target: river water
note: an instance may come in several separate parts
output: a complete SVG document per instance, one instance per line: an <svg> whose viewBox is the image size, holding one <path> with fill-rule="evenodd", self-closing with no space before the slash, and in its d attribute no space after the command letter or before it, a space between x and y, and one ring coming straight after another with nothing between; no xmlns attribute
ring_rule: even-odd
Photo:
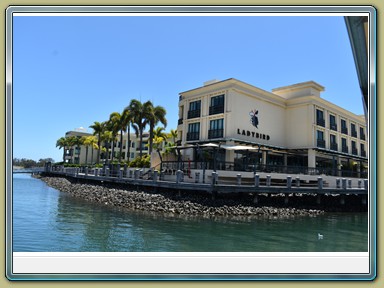
<svg viewBox="0 0 384 288"><path fill-rule="evenodd" d="M51 188L40 180L32 178L30 174L13 174L13 215L12 219L13 251L18 252L364 252L368 251L368 213L329 213L319 216L292 217L287 219L245 218L222 218L208 219L200 217L181 217L132 211L128 212L87 202Z"/></svg>

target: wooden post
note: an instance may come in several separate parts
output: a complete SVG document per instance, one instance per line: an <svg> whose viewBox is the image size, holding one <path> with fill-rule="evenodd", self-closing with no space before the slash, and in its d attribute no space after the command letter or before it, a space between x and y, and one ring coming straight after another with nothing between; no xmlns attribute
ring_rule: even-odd
<svg viewBox="0 0 384 288"><path fill-rule="evenodd" d="M153 182L155 182L155 184L158 180L158 170L154 170L153 175Z"/></svg>
<svg viewBox="0 0 384 288"><path fill-rule="evenodd" d="M318 177L318 189L321 189L319 190L323 189L323 181L322 177Z"/></svg>
<svg viewBox="0 0 384 288"><path fill-rule="evenodd" d="M362 182L360 178L358 181L358 188L361 189L361 182Z"/></svg>
<svg viewBox="0 0 384 288"><path fill-rule="evenodd" d="M350 179L346 180L348 181L348 188L351 189L352 187L352 180Z"/></svg>
<svg viewBox="0 0 384 288"><path fill-rule="evenodd" d="M266 178L266 184L268 187L271 186L271 175L267 175Z"/></svg>
<svg viewBox="0 0 384 288"><path fill-rule="evenodd" d="M287 176L287 188L290 189L291 189L292 183L292 177L291 176Z"/></svg>
<svg viewBox="0 0 384 288"><path fill-rule="evenodd" d="M199 183L200 179L199 181L200 176L200 172L195 172L195 183Z"/></svg>
<svg viewBox="0 0 384 288"><path fill-rule="evenodd" d="M346 190L347 188L347 181L344 177L342 180L342 189Z"/></svg>
<svg viewBox="0 0 384 288"><path fill-rule="evenodd" d="M255 174L254 177L254 185L257 189L258 188L260 183L260 179L259 174Z"/></svg>
<svg viewBox="0 0 384 288"><path fill-rule="evenodd" d="M300 177L296 177L296 184L295 182L296 186L296 187L300 187Z"/></svg>
<svg viewBox="0 0 384 288"><path fill-rule="evenodd" d="M237 185L239 185L240 187L241 183L241 176L242 178L241 174L237 174Z"/></svg>
<svg viewBox="0 0 384 288"><path fill-rule="evenodd" d="M339 188L337 189L341 188L340 185L340 179L338 178L336 178L336 188Z"/></svg>

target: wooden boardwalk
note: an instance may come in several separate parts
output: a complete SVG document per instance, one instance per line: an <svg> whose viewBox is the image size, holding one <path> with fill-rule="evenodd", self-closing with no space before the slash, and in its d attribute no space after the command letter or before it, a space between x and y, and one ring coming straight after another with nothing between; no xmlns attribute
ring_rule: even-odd
<svg viewBox="0 0 384 288"><path fill-rule="evenodd" d="M320 176L315 184L313 182L311 187L305 186L295 179L287 177L285 186L278 185L274 185L273 179L269 178L261 180L256 173L252 186L247 180L247 184L242 184L239 177L233 179L238 182L234 184L226 184L220 183L220 179L214 171L210 177L210 183L206 184L202 183L184 182L183 180L184 176L181 171L178 171L175 181L168 181L160 180L160 176L157 171L152 172L148 180L143 178L139 170L127 172L120 170L117 176L99 175L101 171L96 171L92 170L81 173L76 168L72 168L61 171L50 171L49 174L93 181L114 183L158 189L170 189L180 191L189 191L204 192L212 194L245 193L250 193L256 195L265 193L270 194L304 194L327 195L368 195L368 180L359 180L359 186L352 189L350 180L346 179L339 179L339 183L334 187L327 187Z"/></svg>

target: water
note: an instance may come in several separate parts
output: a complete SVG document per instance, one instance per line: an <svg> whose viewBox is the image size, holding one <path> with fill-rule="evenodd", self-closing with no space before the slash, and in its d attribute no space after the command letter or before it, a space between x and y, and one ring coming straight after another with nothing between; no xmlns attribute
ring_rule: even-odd
<svg viewBox="0 0 384 288"><path fill-rule="evenodd" d="M74 198L47 186L44 182L33 178L28 174L13 174L13 252L180 252L364 252L368 251L368 213L329 213L325 215L313 217L297 217L286 219L263 219L227 218L207 219L200 217L174 217L155 214L121 211ZM318 233L323 234L323 239L318 239Z"/></svg>

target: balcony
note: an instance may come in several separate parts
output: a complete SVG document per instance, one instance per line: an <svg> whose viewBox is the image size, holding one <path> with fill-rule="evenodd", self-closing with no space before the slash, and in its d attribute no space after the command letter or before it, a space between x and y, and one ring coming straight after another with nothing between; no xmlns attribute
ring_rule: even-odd
<svg viewBox="0 0 384 288"><path fill-rule="evenodd" d="M200 117L201 113L201 110L199 109L195 110L192 110L188 111L188 119L196 118Z"/></svg>
<svg viewBox="0 0 384 288"><path fill-rule="evenodd" d="M351 132L351 136L354 137L358 138L357 137L357 131L356 130L352 130Z"/></svg>
<svg viewBox="0 0 384 288"><path fill-rule="evenodd" d="M341 133L348 135L348 128L346 127L341 127Z"/></svg>
<svg viewBox="0 0 384 288"><path fill-rule="evenodd" d="M364 151L361 151L361 157L368 157L366 155L366 151L362 150Z"/></svg>
<svg viewBox="0 0 384 288"><path fill-rule="evenodd" d="M360 139L365 141L366 139L366 138L365 134L361 134L360 137Z"/></svg>
<svg viewBox="0 0 384 288"><path fill-rule="evenodd" d="M199 134L201 133L197 132L188 132L187 135L187 141L199 140Z"/></svg>
<svg viewBox="0 0 384 288"><path fill-rule="evenodd" d="M224 105L218 105L214 106L210 106L209 109L209 115L220 114L220 113L224 113Z"/></svg>
<svg viewBox="0 0 384 288"><path fill-rule="evenodd" d="M337 131L337 124L333 123L330 124L330 129L336 131Z"/></svg>
<svg viewBox="0 0 384 288"><path fill-rule="evenodd" d="M183 118L179 118L181 119L178 119L178 125L182 125L183 123Z"/></svg>
<svg viewBox="0 0 384 288"><path fill-rule="evenodd" d="M211 139L218 138L222 138L223 136L223 129L218 129L214 130L208 130L208 138Z"/></svg>
<svg viewBox="0 0 384 288"><path fill-rule="evenodd" d="M325 140L318 139L317 142L317 147L321 148L325 148Z"/></svg>
<svg viewBox="0 0 384 288"><path fill-rule="evenodd" d="M356 148L352 148L352 154L354 155L358 155L358 152Z"/></svg>
<svg viewBox="0 0 384 288"><path fill-rule="evenodd" d="M344 153L348 153L348 146L342 146L342 152Z"/></svg>
<svg viewBox="0 0 384 288"><path fill-rule="evenodd" d="M330 149L334 151L338 151L338 147L337 143L330 143Z"/></svg>
<svg viewBox="0 0 384 288"><path fill-rule="evenodd" d="M317 119L317 122L316 122L318 126L319 126L325 127L325 119L321 118Z"/></svg>

